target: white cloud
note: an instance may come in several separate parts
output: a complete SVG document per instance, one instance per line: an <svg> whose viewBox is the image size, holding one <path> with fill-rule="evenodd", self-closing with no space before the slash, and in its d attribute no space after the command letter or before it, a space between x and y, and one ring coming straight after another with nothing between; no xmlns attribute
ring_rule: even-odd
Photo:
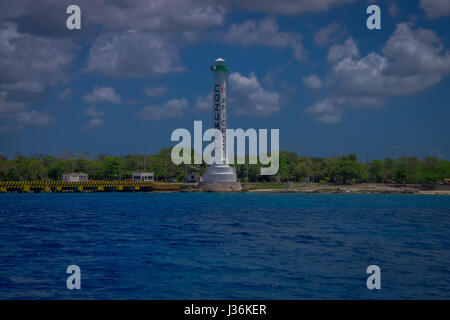
<svg viewBox="0 0 450 320"><path fill-rule="evenodd" d="M195 107L200 110L212 110L212 93L210 93L205 96L200 96L196 98L196 100Z"/></svg>
<svg viewBox="0 0 450 320"><path fill-rule="evenodd" d="M145 89L145 94L150 97L159 96L164 94L167 92L167 88L165 85L161 85L156 87L150 88L150 87Z"/></svg>
<svg viewBox="0 0 450 320"><path fill-rule="evenodd" d="M42 92L45 88L43 84L41 83L32 82L28 81L24 80L26 81L19 81L15 83L9 84L4 84L0 86L0 89L2 89L6 91L15 91L29 93L37 93Z"/></svg>
<svg viewBox="0 0 450 320"><path fill-rule="evenodd" d="M432 74L448 74L450 71L450 51L444 51L442 43L440 39L433 30L419 28L414 31L410 24L404 23L398 25L396 30L393 35L387 42L383 50L384 55L388 57L392 60L386 71L390 74L402 76L408 76Z"/></svg>
<svg viewBox="0 0 450 320"><path fill-rule="evenodd" d="M87 115L91 117L98 118L103 116L104 114L104 112L97 109L96 108L95 106L90 106L85 109L86 116Z"/></svg>
<svg viewBox="0 0 450 320"><path fill-rule="evenodd" d="M4 91L0 91L0 119L8 119L12 120L21 112L26 108L26 104L22 102L10 101L7 98L8 93Z"/></svg>
<svg viewBox="0 0 450 320"><path fill-rule="evenodd" d="M320 78L315 74L313 74L307 77L303 77L302 80L303 84L312 89L320 89L322 86L322 82Z"/></svg>
<svg viewBox="0 0 450 320"><path fill-rule="evenodd" d="M67 79L66 70L74 58L76 48L71 42L61 39L52 39L40 37L22 33L17 30L17 25L10 23L4 23L0 29L0 85L5 86L9 86L9 90L21 90L25 91L38 92L42 91L45 86L56 84Z"/></svg>
<svg viewBox="0 0 450 320"><path fill-rule="evenodd" d="M104 124L103 119L99 118L93 118L89 120L89 122L84 126L87 128L96 128L104 126Z"/></svg>
<svg viewBox="0 0 450 320"><path fill-rule="evenodd" d="M354 39L350 37L343 42L345 43L341 44L333 45L329 50L327 57L327 61L330 62L335 62L340 61L345 58L351 58L358 57L359 55L359 50Z"/></svg>
<svg viewBox="0 0 450 320"><path fill-rule="evenodd" d="M237 72L229 74L228 81L227 106L230 110L240 115L267 116L279 112L282 104L282 99L279 93L264 89L254 73L252 73L247 77ZM212 94L208 93L206 96L197 96L195 104L197 110L212 111Z"/></svg>
<svg viewBox="0 0 450 320"><path fill-rule="evenodd" d="M344 50L346 54L341 55L339 59L331 59L334 63L332 67L331 81L340 94L349 94L361 96L396 96L416 94L440 82L442 77L450 73L450 53L443 51L442 43L431 30L418 29L414 30L409 24L403 23L398 25L396 30L386 43L382 51L384 55L373 52L361 58L356 47L351 50ZM347 39L346 43L351 43L356 46L352 40ZM330 50L329 57L334 48L333 46Z"/></svg>
<svg viewBox="0 0 450 320"><path fill-rule="evenodd" d="M335 45L330 48L327 59L331 64L331 71L327 78L326 83L331 93L330 97L307 109L307 112L315 116L319 121L331 123L326 115L334 120L339 121L336 111L351 107L379 107L384 106L387 98L391 96L398 96L413 95L421 92L440 82L442 78L450 73L450 53L444 50L441 40L433 31L419 28L415 29L408 23L400 23L382 49L382 54L372 52L361 58L357 44L352 38L348 38L343 45Z"/></svg>
<svg viewBox="0 0 450 320"><path fill-rule="evenodd" d="M420 8L421 8L426 12L426 16L428 19L432 19L446 16L450 16L450 1L446 0L421 0L420 3Z"/></svg>
<svg viewBox="0 0 450 320"><path fill-rule="evenodd" d="M45 126L51 122L51 117L44 113L34 110L31 111L21 112L18 115L18 124L19 128L21 128L31 126Z"/></svg>
<svg viewBox="0 0 450 320"><path fill-rule="evenodd" d="M85 101L92 104L98 104L105 103L118 104L123 103L121 96L114 91L116 90L112 87L95 87L92 93L88 94L84 96L84 101Z"/></svg>
<svg viewBox="0 0 450 320"><path fill-rule="evenodd" d="M184 97L179 99L172 99L168 101L162 106L158 105L154 105L148 106L144 108L139 112L138 116L143 119L148 120L160 120L164 119L169 118L181 117L185 111L188 107L188 102Z"/></svg>
<svg viewBox="0 0 450 320"><path fill-rule="evenodd" d="M263 88L254 73L250 73L249 78L236 72L230 74L228 79L229 87L229 107L238 114L257 116L267 116L280 111L281 101L281 95L274 91L270 91Z"/></svg>
<svg viewBox="0 0 450 320"><path fill-rule="evenodd" d="M74 59L77 48L71 41L57 38L51 39L19 32L16 24L10 23L2 23L0 30L0 117L4 128L23 128L27 126L43 126L49 123L51 118L38 110L27 110L30 103L38 100L42 97L42 93L50 86L66 82L68 75L68 68Z"/></svg>
<svg viewBox="0 0 450 320"><path fill-rule="evenodd" d="M96 38L90 50L86 70L93 73L99 73L107 76L124 77L137 77L157 75L180 71L183 70L179 63L179 54L177 49L165 38L160 34L145 32L138 30L130 30L122 32L103 34Z"/></svg>
<svg viewBox="0 0 450 320"><path fill-rule="evenodd" d="M355 2L357 0L280 0L276 1L270 0L235 0L235 3L243 8L255 11L261 11L275 14L286 15L294 15L301 14L307 12L319 12L326 11L335 6L343 4Z"/></svg>
<svg viewBox="0 0 450 320"><path fill-rule="evenodd" d="M99 110L94 106L90 106L85 109L85 114L90 117L89 121L85 124L84 128L97 128L101 127L105 124L104 123L103 119L104 113L103 111Z"/></svg>
<svg viewBox="0 0 450 320"><path fill-rule="evenodd" d="M241 24L232 24L230 29L223 39L227 44L236 44L244 46L252 46L281 47L279 48L289 47L293 49L295 58L300 59L304 57L305 51L301 43L302 39L301 34L284 32L279 31L279 27L275 20L275 19L269 17L258 22L252 20L248 20Z"/></svg>
<svg viewBox="0 0 450 320"><path fill-rule="evenodd" d="M314 34L314 41L316 45L320 47L324 47L328 45L341 39L345 34L346 33L345 28L338 23L337 22L333 22L327 26L320 29Z"/></svg>
<svg viewBox="0 0 450 320"><path fill-rule="evenodd" d="M156 31L182 31L199 29L221 25L224 21L224 17L227 10L223 3L211 0L165 0L151 1L145 0L123 1L119 3L107 0L84 0L88 21L92 23L108 27L112 29L126 29L133 28Z"/></svg>
<svg viewBox="0 0 450 320"><path fill-rule="evenodd" d="M100 0L78 0L74 3L79 5L82 11L82 21L83 27L92 29L96 26L112 30L139 29L153 31L183 31L196 30L216 26L223 24L227 8L226 3L210 0L144 0L122 1ZM64 29L63 21L66 9L69 4L75 4L70 0L40 0L38 7L35 0L22 0L18 1L0 0L0 17L11 19L33 15L39 23L34 25L38 31L47 32L57 32ZM57 23L61 24L61 28L54 28Z"/></svg>
<svg viewBox="0 0 450 320"><path fill-rule="evenodd" d="M341 121L341 111L335 104L331 99L325 99L307 108L306 112L313 115L317 121L329 124L333 123L337 123Z"/></svg>

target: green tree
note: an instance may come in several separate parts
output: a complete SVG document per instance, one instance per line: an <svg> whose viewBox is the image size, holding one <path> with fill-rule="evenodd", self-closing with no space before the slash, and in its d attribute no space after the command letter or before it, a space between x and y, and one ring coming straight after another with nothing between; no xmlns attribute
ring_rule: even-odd
<svg viewBox="0 0 450 320"><path fill-rule="evenodd" d="M394 181L398 183L406 183L411 182L411 175L406 163L404 162L399 162L395 167L394 171L393 176Z"/></svg>
<svg viewBox="0 0 450 320"><path fill-rule="evenodd" d="M343 156L338 159L334 165L332 169L330 174L333 181L338 184L358 183L367 178L367 174L366 171L361 163L357 162L357 159L355 155L352 154L348 156Z"/></svg>
<svg viewBox="0 0 450 320"><path fill-rule="evenodd" d="M419 169L418 174L418 180L417 182L423 185L430 186L428 185L433 185L442 180L441 176L436 172L425 167L423 167Z"/></svg>
<svg viewBox="0 0 450 320"><path fill-rule="evenodd" d="M117 179L119 176L119 172L121 163L121 159L118 157L107 157L104 161L102 166L101 169L101 173L104 179Z"/></svg>
<svg viewBox="0 0 450 320"><path fill-rule="evenodd" d="M374 182L379 183L383 182L383 171L384 165L383 161L379 160L374 160L370 163L369 168L369 177L368 177L370 182Z"/></svg>

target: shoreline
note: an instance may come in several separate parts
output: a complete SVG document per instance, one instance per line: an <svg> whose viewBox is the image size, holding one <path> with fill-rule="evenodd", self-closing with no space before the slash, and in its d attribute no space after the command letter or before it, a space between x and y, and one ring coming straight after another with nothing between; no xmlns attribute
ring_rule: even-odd
<svg viewBox="0 0 450 320"><path fill-rule="evenodd" d="M184 193L197 192L206 193L210 192L225 193L263 193L318 194L410 194L433 195L450 195L450 185L438 185L428 188L418 185L394 185L367 183L348 185L339 185L312 183L269 183L242 183L242 189L238 189L229 188L225 190L203 189L200 185L192 183L156 183L152 186L137 188L130 188L126 189L120 186L115 186L108 188L102 188L88 189L81 186L55 190L41 187L33 189L23 187L10 190L0 188L0 193L81 193L114 192L132 192L155 193Z"/></svg>
<svg viewBox="0 0 450 320"><path fill-rule="evenodd" d="M306 190L290 190L268 189L255 189L257 190L246 191L242 191L248 193L270 193L301 194L406 194L429 195L450 195L450 191L439 190L431 191L421 191L413 192L391 191L328 191Z"/></svg>
<svg viewBox="0 0 450 320"><path fill-rule="evenodd" d="M271 193L324 194L419 194L442 195L450 195L450 187L446 188L442 190L438 189L433 189L429 190L421 188L417 186L407 186L376 184L335 185L307 184L272 184L268 183L267 186L263 184L253 183L246 184L244 182L242 191L232 191L230 192L257 193ZM186 185L179 190L171 192L206 192L208 191L203 191L194 185Z"/></svg>

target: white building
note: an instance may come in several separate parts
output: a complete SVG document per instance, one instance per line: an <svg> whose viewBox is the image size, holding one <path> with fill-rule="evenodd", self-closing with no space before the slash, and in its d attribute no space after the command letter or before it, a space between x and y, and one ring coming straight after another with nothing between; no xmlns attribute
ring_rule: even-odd
<svg viewBox="0 0 450 320"><path fill-rule="evenodd" d="M201 179L200 174L200 169L194 166L188 165L186 167L185 177L185 181L189 183L196 183L200 182Z"/></svg>
<svg viewBox="0 0 450 320"><path fill-rule="evenodd" d="M88 181L88 175L84 173L70 173L66 174L63 174L62 179L65 182L84 182Z"/></svg>
<svg viewBox="0 0 450 320"><path fill-rule="evenodd" d="M134 174L133 172L132 179L134 181L154 181L154 173L152 172L135 172Z"/></svg>

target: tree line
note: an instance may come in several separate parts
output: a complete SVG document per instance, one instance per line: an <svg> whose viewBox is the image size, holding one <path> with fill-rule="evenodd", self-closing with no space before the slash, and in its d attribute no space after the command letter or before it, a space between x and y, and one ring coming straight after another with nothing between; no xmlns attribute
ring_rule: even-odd
<svg viewBox="0 0 450 320"><path fill-rule="evenodd" d="M414 157L403 157L396 159L387 158L383 160L376 159L369 162L362 162L358 160L356 155L352 154L329 158L309 157L300 156L293 152L281 151L279 159L279 173L274 176L260 176L260 164L239 164L235 165L238 178L244 182L307 182L341 184L352 184L365 182L376 183L420 184L426 185L439 183L450 176L450 161L431 157L420 158ZM25 156L18 154L11 158L0 156L0 181L11 181L61 180L63 174L73 172L86 172L91 180L123 180L132 178L132 172L141 171L153 172L157 181L171 181L184 182L186 172L192 168L183 164L176 165L171 162L171 148L164 148L159 153L152 155L136 155L114 156L103 154L91 159L87 154L74 155L65 153L56 157L43 155ZM206 164L197 165L201 174L205 172Z"/></svg>

